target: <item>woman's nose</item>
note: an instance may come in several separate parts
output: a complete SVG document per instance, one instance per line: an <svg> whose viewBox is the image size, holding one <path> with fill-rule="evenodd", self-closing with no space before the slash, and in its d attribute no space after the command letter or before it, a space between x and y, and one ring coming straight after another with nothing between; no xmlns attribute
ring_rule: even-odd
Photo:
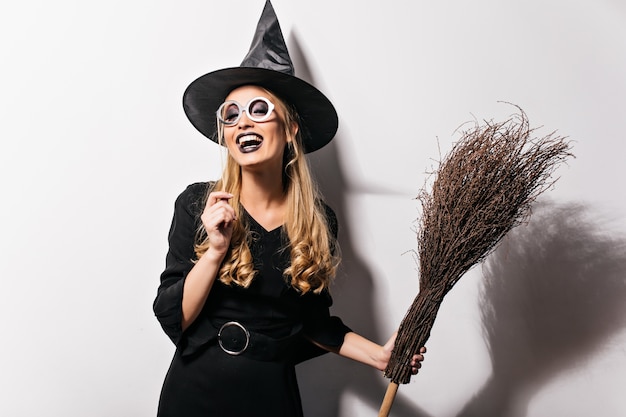
<svg viewBox="0 0 626 417"><path fill-rule="evenodd" d="M244 128L249 127L253 125L253 121L249 119L247 112L248 111L243 111L237 124L239 128Z"/></svg>

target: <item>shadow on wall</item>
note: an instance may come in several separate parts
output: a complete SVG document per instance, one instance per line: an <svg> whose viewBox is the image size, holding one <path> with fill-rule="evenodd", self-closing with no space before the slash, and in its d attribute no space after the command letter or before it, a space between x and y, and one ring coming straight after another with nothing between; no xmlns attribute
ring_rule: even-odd
<svg viewBox="0 0 626 417"><path fill-rule="evenodd" d="M354 249L354 240L346 220L349 216L346 205L347 184L336 144L342 138L336 137L330 144L310 156L312 169L327 202L336 212L339 222L339 238L343 260L339 275L332 291L335 303L331 311L332 315L338 315L354 330L379 343L383 343L392 335L382 334L372 307L374 287L371 273ZM377 411L380 406L389 380L382 377L381 372L361 364L333 355L328 354L299 365L297 370L305 415L319 417L336 417L342 415L355 415L351 412L341 413L342 396L348 391ZM315 85L308 66L296 37L292 35L289 45L289 50L299 77ZM393 416L398 417L427 417L424 412L398 396L393 404Z"/></svg>
<svg viewBox="0 0 626 417"><path fill-rule="evenodd" d="M608 225L585 205L543 203L537 205L529 222L512 230L493 254L485 261L483 290L481 296L484 331L493 366L492 375L479 392L469 401L458 417L521 417L526 415L529 402L551 379L563 372L576 366L577 362L588 358L607 343L608 339L626 326L626 238L610 236Z"/></svg>

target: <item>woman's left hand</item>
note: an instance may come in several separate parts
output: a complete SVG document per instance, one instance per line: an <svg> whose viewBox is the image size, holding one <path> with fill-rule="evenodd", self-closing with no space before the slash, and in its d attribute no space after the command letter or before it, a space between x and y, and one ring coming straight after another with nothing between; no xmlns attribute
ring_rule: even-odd
<svg viewBox="0 0 626 417"><path fill-rule="evenodd" d="M387 368L395 343L397 333L396 331L382 348L381 354L378 360L379 364L378 369L383 371ZM426 347L421 347L419 353L414 354L411 361L412 373L413 375L417 374L421 367L421 363L424 359L424 355L426 352Z"/></svg>

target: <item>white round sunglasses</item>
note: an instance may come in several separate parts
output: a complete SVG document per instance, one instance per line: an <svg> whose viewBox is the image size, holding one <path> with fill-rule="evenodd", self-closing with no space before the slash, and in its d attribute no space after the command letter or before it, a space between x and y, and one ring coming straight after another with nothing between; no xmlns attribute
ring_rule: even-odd
<svg viewBox="0 0 626 417"><path fill-rule="evenodd" d="M221 104L216 113L218 120L223 124L227 126L231 126L238 123L244 111L247 113L247 117L254 122L261 122L265 121L271 116L272 112L275 107L274 104L264 97L255 97L248 102L245 107L233 100L228 100Z"/></svg>

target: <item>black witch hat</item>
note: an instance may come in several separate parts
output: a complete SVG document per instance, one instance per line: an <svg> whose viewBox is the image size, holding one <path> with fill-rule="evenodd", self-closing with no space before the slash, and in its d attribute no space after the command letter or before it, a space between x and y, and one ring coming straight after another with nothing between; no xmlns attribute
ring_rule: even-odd
<svg viewBox="0 0 626 417"><path fill-rule="evenodd" d="M186 90L183 97L184 111L191 122L203 135L218 143L215 112L232 90L243 85L255 85L263 87L271 91L279 97L295 107L300 119L304 151L308 153L321 148L331 141L338 129L338 118L334 107L327 97L315 87L303 80L294 76L294 69L276 16L270 1L267 0L256 30L250 49L240 66L218 70L204 75L192 82Z"/></svg>

